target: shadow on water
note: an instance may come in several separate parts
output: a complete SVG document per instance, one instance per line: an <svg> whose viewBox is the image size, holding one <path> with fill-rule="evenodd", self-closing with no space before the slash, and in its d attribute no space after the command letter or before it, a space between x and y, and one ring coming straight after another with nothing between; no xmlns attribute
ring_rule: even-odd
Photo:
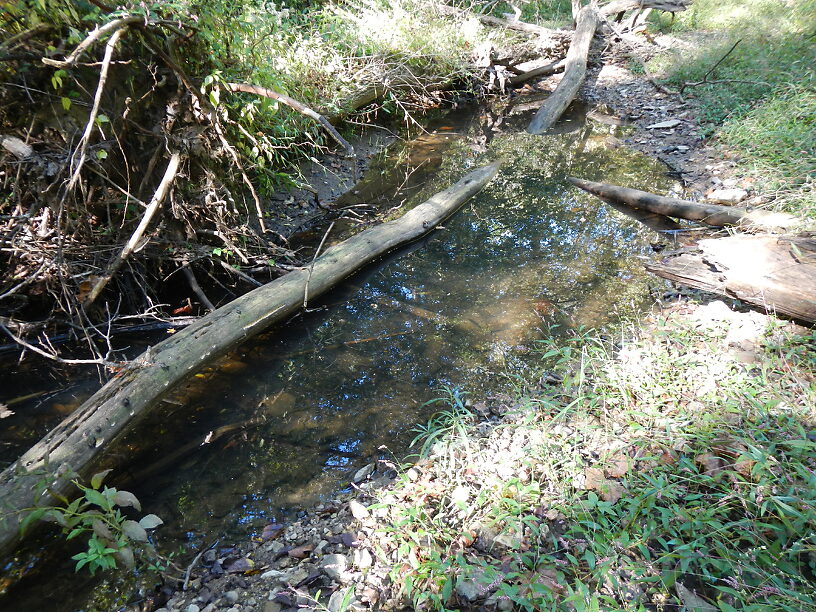
<svg viewBox="0 0 816 612"><path fill-rule="evenodd" d="M405 456L414 426L435 409L427 404L445 384L487 394L500 385L503 376L524 367L525 345L567 326L601 325L615 312L637 312L648 300L648 288L637 257L648 254L652 237L638 223L569 186L562 178L571 175L660 192L670 185L664 167L618 145L613 127L586 123L579 113L569 117L552 136L534 137L523 131L529 115L506 115L494 110L466 109L435 119L420 137L393 147L374 163L358 185L335 204L347 213L346 227L338 223L328 241L338 240L353 227L355 210L368 205L398 213L451 184L472 168L496 157L504 160L502 172L439 231L355 275L285 327L253 341L185 384L148 421L109 454L107 463L118 466L119 486L135 491L148 512L159 514L166 523L159 532L163 549L196 549L215 534L241 538L345 487L350 471L388 453ZM50 609L104 608L128 596L100 592L114 587L107 583L91 596L80 586L78 596ZM44 608L29 591L33 580L22 580L5 598L17 597L16 610ZM48 589L58 591L74 577L50 577Z"/></svg>

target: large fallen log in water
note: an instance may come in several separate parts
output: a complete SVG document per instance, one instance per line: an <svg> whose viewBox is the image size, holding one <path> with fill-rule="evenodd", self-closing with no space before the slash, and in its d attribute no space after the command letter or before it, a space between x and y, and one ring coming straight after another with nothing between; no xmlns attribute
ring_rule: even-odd
<svg viewBox="0 0 816 612"><path fill-rule="evenodd" d="M401 245L415 240L428 233L488 183L498 171L499 163L494 163L473 171L449 188L439 193L399 218L367 230L329 249L308 268L294 271L237 299L148 350L128 366L0 475L0 551L7 552L20 540L18 525L27 508L54 503L50 494L33 500L34 485L46 478L52 483L51 492L69 494L72 484L63 476L68 468L86 478L96 467L101 451L135 426L175 386L221 355L272 325L287 318L302 306L306 295L314 299L363 266Z"/></svg>
<svg viewBox="0 0 816 612"><path fill-rule="evenodd" d="M602 20L613 14L635 9L654 8L661 10L675 12L686 10L686 0L617 0L598 8L594 0L591 0L589 4L580 9L577 15L574 35L566 59L564 75L555 90L536 114L526 130L532 134L541 134L547 131L560 117L576 96L586 74L590 45L595 32Z"/></svg>
<svg viewBox="0 0 816 612"><path fill-rule="evenodd" d="M779 313L810 323L816 322L816 237L804 235L793 238L764 235L747 235L741 234L722 238L701 240L697 246L670 255L659 262L647 264L647 270L670 280L725 296L739 299L772 312Z"/></svg>
<svg viewBox="0 0 816 612"><path fill-rule="evenodd" d="M733 225L747 227L758 227L768 229L786 229L802 224L800 219L784 213L760 210L754 210L710 204L701 204L680 199L662 196L634 189L608 184L589 181L572 177L566 177L569 182L607 202L627 205L634 208L666 216L701 222L714 227Z"/></svg>
<svg viewBox="0 0 816 612"><path fill-rule="evenodd" d="M564 75L555 90L538 111L527 128L528 132L532 134L542 134L557 121L575 97L585 77L590 44L600 21L600 16L594 5L590 4L581 9L577 16L575 33L566 58Z"/></svg>

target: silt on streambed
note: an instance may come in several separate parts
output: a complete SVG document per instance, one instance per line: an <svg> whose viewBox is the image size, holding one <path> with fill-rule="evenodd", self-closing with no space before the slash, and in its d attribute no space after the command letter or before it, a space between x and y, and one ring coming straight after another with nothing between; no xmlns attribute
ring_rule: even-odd
<svg viewBox="0 0 816 612"><path fill-rule="evenodd" d="M649 287L639 257L648 254L655 236L639 224L573 188L562 179L568 175L664 192L671 184L662 166L625 148L613 137L619 127L588 123L579 112L567 117L550 136L536 137L523 132L529 115L503 116L500 111L469 108L431 120L425 134L393 146L374 161L364 178L335 205L353 212L359 205L373 205L396 214L452 184L471 168L498 157L505 161L500 175L430 238L367 268L284 326L252 341L187 383L108 455L108 463L116 469L110 484L136 492L145 511L160 515L165 522L156 535L163 552L179 551L182 566L215 537L225 543L246 539L272 521L285 521L297 511L345 487L351 471L382 456L406 456L414 427L436 409L429 403L444 385L459 386L477 395L497 392L507 384L505 375L522 372L534 342L569 326L602 325L615 313L637 312L650 304ZM133 581L122 575L93 580L74 574L70 554L50 533L5 565L3 580L10 585L0 602L17 610L113 609L135 599ZM9 462L25 441L13 434L25 424L26 404L20 405L1 438ZM347 224L336 224L328 242L354 230L351 212ZM3 395L21 395L6 384Z"/></svg>

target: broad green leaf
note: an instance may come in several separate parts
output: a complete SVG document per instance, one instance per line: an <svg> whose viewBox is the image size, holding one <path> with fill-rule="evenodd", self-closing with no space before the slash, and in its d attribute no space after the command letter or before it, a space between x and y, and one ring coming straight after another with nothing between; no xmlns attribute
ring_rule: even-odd
<svg viewBox="0 0 816 612"><path fill-rule="evenodd" d="M147 534L144 528L138 523L132 520L127 520L122 523L122 532L129 538L134 541L141 542L147 541Z"/></svg>
<svg viewBox="0 0 816 612"><path fill-rule="evenodd" d="M98 490L102 484L105 478L113 469L107 469L94 474L91 478L91 488Z"/></svg>
<svg viewBox="0 0 816 612"><path fill-rule="evenodd" d="M128 491L123 491L119 490L116 494L113 501L114 504L121 507L132 507L141 512L141 505L137 497L132 493Z"/></svg>
<svg viewBox="0 0 816 612"><path fill-rule="evenodd" d="M143 517L138 523L145 529L152 529L157 527L163 524L163 520L154 514L148 514Z"/></svg>
<svg viewBox="0 0 816 612"><path fill-rule="evenodd" d="M91 503L101 508L105 509L109 509L109 503L105 496L100 492L96 490L92 489L85 489L85 498Z"/></svg>
<svg viewBox="0 0 816 612"><path fill-rule="evenodd" d="M32 523L41 519L44 515L47 510L46 508L37 508L30 511L25 515L20 523L20 531L21 535L25 535L28 528Z"/></svg>

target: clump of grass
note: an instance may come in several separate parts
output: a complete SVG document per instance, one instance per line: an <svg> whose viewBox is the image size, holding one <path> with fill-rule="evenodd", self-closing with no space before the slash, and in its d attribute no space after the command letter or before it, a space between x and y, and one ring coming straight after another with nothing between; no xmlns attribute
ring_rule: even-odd
<svg viewBox="0 0 816 612"><path fill-rule="evenodd" d="M385 502L391 520L383 528L396 569L393 576L417 609L458 609L469 606L506 609L670 609L677 607L712 610L816 610L816 442L811 431L816 421L816 334L771 328L757 340L758 353L745 363L727 352L736 328L725 323L682 319L659 322L652 332L613 343L587 331L564 344L545 343L541 348L541 375L563 382L556 388L499 400L511 414L502 421L469 425L467 444L461 443L464 404L453 399L447 416L423 433L435 443L424 446L424 458ZM453 430L460 444L446 436Z"/></svg>
<svg viewBox="0 0 816 612"><path fill-rule="evenodd" d="M687 90L687 94L698 97L706 134L716 136L748 162L747 174L759 179L770 190L780 192L779 206L804 215L812 215L816 204L812 185L816 164L816 129L813 117L813 89L814 85L816 1L780 2L773 0L725 1L699 0L673 22L663 17L656 17L658 28L675 32L680 37L697 41L697 45L678 55L665 56L652 63L653 68L660 65L667 71L667 82L677 87L705 80L711 82ZM738 47L727 53L736 42ZM716 65L714 72L705 76Z"/></svg>

